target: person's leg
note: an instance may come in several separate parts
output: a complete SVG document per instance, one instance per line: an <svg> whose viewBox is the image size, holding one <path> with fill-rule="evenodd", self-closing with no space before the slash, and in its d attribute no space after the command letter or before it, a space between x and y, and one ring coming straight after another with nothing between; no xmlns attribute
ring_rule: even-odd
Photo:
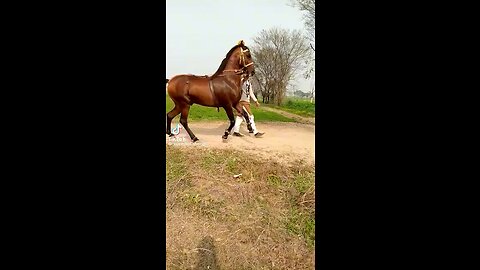
<svg viewBox="0 0 480 270"><path fill-rule="evenodd" d="M244 136L239 132L241 124L243 121L243 116L242 116L237 112L234 128L233 126L233 135L236 136Z"/></svg>
<svg viewBox="0 0 480 270"><path fill-rule="evenodd" d="M253 115L250 107L250 103L248 102L242 102L242 107L246 113L245 116L244 114L245 120L248 116L248 120L247 127L249 131L249 133L253 133L255 132L252 126L251 120L251 116Z"/></svg>
<svg viewBox="0 0 480 270"><path fill-rule="evenodd" d="M251 125L254 135L255 134L259 133L258 132L258 131L255 124L254 119L254 115L250 115L250 119L249 117Z"/></svg>
<svg viewBox="0 0 480 270"><path fill-rule="evenodd" d="M254 131L254 136L256 137L260 137L264 135L266 133L258 131L256 128L254 120L254 115L251 115L251 119L250 119L252 127L252 128Z"/></svg>
<svg viewBox="0 0 480 270"><path fill-rule="evenodd" d="M249 115L249 118L253 133L252 131L251 133L252 133L256 136L254 137L259 137L263 135L265 133L257 131L256 125L254 121L254 116L251 110L250 105L251 104L248 103L244 104L244 106L247 111Z"/></svg>
<svg viewBox="0 0 480 270"><path fill-rule="evenodd" d="M240 116L242 116L247 125L247 129L249 130L249 133L253 133L252 127L251 127L249 114L246 109L246 105L247 107L249 104L248 102L244 101L240 101L237 105L237 109L240 114Z"/></svg>

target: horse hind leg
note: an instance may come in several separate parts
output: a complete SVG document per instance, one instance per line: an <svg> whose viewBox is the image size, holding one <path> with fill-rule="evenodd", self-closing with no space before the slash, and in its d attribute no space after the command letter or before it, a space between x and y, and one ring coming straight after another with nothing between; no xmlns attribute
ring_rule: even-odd
<svg viewBox="0 0 480 270"><path fill-rule="evenodd" d="M181 114L180 122L189 135L192 141L195 142L199 140L194 134L188 126L188 120L187 122L190 106L191 105L187 105L182 109Z"/></svg>
<svg viewBox="0 0 480 270"><path fill-rule="evenodd" d="M171 123L174 117L175 118L179 113L180 115L181 110L180 107L175 104L175 106L171 111L166 114L167 118L167 121L166 134L170 136L174 136L173 135L171 132Z"/></svg>

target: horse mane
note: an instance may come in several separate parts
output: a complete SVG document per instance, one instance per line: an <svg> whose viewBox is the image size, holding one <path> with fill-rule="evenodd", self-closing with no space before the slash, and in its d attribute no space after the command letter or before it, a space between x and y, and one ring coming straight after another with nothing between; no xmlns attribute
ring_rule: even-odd
<svg viewBox="0 0 480 270"><path fill-rule="evenodd" d="M212 78L217 76L221 73L222 73L226 66L228 60L236 48L237 49L238 47L242 47L242 49L248 49L248 47L242 44L238 44L231 48L229 52L227 53L225 58L222 61L219 67L215 73L211 76Z"/></svg>

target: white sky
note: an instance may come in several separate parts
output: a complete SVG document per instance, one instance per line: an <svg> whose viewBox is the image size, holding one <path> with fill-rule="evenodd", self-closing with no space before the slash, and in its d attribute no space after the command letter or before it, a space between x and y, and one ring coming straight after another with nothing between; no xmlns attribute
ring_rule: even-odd
<svg viewBox="0 0 480 270"><path fill-rule="evenodd" d="M167 34L166 55L167 60L166 67L167 79L179 74L211 75L216 71L226 54L242 38L247 46L253 45L253 39L261 30L276 27L299 30L305 33L301 12L296 8L289 6L289 0L166 0L166 19ZM313 79L305 80L299 73L297 84L302 91L307 92L313 83Z"/></svg>

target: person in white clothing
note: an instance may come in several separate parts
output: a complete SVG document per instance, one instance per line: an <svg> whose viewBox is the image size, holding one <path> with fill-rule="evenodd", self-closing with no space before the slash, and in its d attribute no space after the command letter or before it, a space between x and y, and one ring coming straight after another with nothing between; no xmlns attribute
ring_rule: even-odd
<svg viewBox="0 0 480 270"><path fill-rule="evenodd" d="M254 120L254 116L250 108L250 98L252 98L258 108L259 103L253 92L252 86L248 79L247 74L242 77L243 84L242 82L242 95L240 101L240 103L247 112L249 117L249 120L251 125L250 133L254 133L254 137L261 137L265 132L259 132L256 127ZM237 112L236 120L233 129L233 135L240 137L245 136L239 132L240 126L245 117Z"/></svg>

